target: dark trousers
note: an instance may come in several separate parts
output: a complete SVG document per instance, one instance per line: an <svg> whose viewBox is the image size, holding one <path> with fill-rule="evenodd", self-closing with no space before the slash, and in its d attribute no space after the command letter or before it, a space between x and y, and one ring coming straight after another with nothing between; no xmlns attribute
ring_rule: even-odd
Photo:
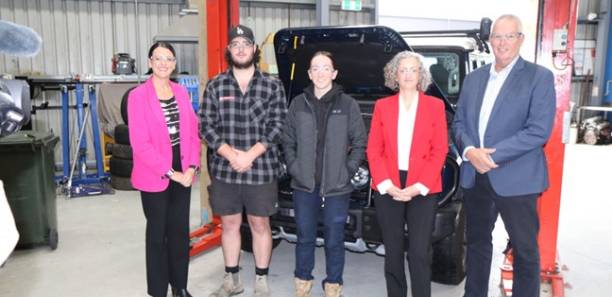
<svg viewBox="0 0 612 297"><path fill-rule="evenodd" d="M312 272L315 262L315 251L318 225L320 212L323 211L324 236L326 264L326 271L327 277L323 282L343 284L343 272L345 260L344 239L344 228L348 214L349 199L350 194L341 195L332 197L326 197L323 202L322 198L318 193L318 187L312 193L296 190L293 193L293 197L298 238L295 251L295 277L304 280L313 280Z"/></svg>
<svg viewBox="0 0 612 297"><path fill-rule="evenodd" d="M407 284L404 266L404 256L406 251L410 276L412 297L431 297L431 237L433 229L435 213L437 206L437 201L434 195L414 197L410 202L402 202L394 200L390 195L382 195L375 199L378 222L381 229L385 252L384 270L388 297L407 297ZM406 176L405 172L400 172L401 181L404 185ZM405 241L405 230L407 230L408 242Z"/></svg>
<svg viewBox="0 0 612 297"><path fill-rule="evenodd" d="M477 174L474 188L464 189L465 193L464 202L466 210L467 234L467 244L466 267L467 277L465 285L465 297L488 297L489 276L491 267L492 249L492 233L498 213L500 214L510 238L513 249L514 262L513 269L513 295L523 297L536 297L540 295L540 262L537 238L539 227L539 222L537 212L537 199L541 194L532 194L520 196L504 197L497 195L491 185L487 175Z"/></svg>
<svg viewBox="0 0 612 297"><path fill-rule="evenodd" d="M187 284L189 253L189 219L191 187L187 188L171 180L168 188L161 192L147 192L141 191L141 198L146 221L146 254L147 286L148 294L155 297L161 296L165 297L168 289L168 284L177 289L187 289ZM174 148L173 166L174 170L180 170L180 155L178 155L178 148Z"/></svg>

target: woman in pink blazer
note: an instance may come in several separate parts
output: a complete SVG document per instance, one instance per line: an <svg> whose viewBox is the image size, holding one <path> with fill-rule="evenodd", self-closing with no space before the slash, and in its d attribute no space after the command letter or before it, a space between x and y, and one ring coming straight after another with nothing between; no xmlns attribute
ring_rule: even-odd
<svg viewBox="0 0 612 297"><path fill-rule="evenodd" d="M128 99L128 112L130 141L133 151L133 168L131 177L132 185L141 192L141 197L146 221L146 249L147 283L149 295L156 297L166 296L169 283L174 296L186 297L191 295L186 291L189 255L189 217L191 186L200 163L200 140L198 130L198 122L187 92L183 87L169 80L176 66L175 51L169 43L157 42L149 50L149 65L152 75L147 81L130 92Z"/></svg>

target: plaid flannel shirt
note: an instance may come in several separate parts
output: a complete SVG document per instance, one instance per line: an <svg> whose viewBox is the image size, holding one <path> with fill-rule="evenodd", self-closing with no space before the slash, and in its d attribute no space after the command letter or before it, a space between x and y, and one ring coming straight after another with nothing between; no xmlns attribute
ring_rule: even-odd
<svg viewBox="0 0 612 297"><path fill-rule="evenodd" d="M218 179L227 183L244 184L263 184L273 182L279 173L278 148L278 140L287 111L285 94L282 84L279 80L257 70L250 82L247 92L243 95L231 70L227 70L208 82L203 95L203 102L199 112L201 119L200 133L213 152L209 162L210 173ZM220 146L225 143L240 150L248 150L258 142L262 143L266 148L266 152L254 160L251 170L241 173L233 170L228 161L216 152Z"/></svg>

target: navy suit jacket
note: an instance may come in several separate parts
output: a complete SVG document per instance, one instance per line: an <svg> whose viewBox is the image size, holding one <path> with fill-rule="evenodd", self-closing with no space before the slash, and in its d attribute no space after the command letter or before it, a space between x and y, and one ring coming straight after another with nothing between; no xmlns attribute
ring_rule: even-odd
<svg viewBox="0 0 612 297"><path fill-rule="evenodd" d="M554 86L554 77L551 71L543 67L526 61L519 57L499 93L492 110L484 136L484 147L497 149L491 157L499 167L489 171L488 176L494 190L501 196L514 196L541 193L548 187L548 172L543 147L551 135L556 109L556 96ZM488 64L469 74L464 81L453 122L452 133L456 145L461 153L469 146L481 147L478 130L480 111L492 64ZM461 166L461 187L471 189L474 185L476 171L470 162L463 162Z"/></svg>

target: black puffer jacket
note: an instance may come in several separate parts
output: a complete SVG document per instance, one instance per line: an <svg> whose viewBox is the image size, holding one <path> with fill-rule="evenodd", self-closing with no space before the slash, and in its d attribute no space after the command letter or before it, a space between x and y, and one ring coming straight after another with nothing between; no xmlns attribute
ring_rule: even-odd
<svg viewBox="0 0 612 297"><path fill-rule="evenodd" d="M305 92L295 97L290 106L281 138L288 171L292 178L291 186L295 189L312 192L316 185L315 175L317 155L323 158L320 188L320 195L326 197L349 193L353 190L350 180L365 156L365 149L367 141L367 134L358 104L352 97L344 93L339 85L334 84L332 88L321 100L330 100L331 107L327 108L324 143L322 152L317 151L317 122L313 100L319 100L312 94L312 86L308 87Z"/></svg>

